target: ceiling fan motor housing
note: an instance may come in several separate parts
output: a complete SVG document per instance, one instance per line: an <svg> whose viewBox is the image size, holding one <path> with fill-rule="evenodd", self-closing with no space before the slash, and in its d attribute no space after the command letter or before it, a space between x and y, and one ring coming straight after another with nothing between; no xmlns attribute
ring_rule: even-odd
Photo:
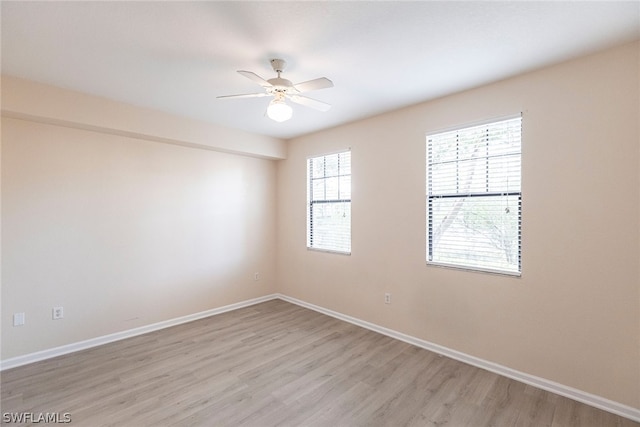
<svg viewBox="0 0 640 427"><path fill-rule="evenodd" d="M293 90L294 88L293 83L289 80L278 77L270 79L266 81L271 84L273 88L273 90L277 91L288 92Z"/></svg>
<svg viewBox="0 0 640 427"><path fill-rule="evenodd" d="M269 79L266 81L272 85L271 92L280 92L287 93L295 91L294 85L290 80L286 79L280 77L280 73L282 73L286 67L286 61L282 59L271 59L270 62L274 71L279 75L274 78Z"/></svg>

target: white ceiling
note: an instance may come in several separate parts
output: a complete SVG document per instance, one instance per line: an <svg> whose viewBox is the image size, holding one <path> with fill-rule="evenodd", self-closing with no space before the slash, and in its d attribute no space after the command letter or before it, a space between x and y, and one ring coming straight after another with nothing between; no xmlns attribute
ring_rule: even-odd
<svg viewBox="0 0 640 427"><path fill-rule="evenodd" d="M8 74L234 128L281 138L290 138L460 91L640 38L640 2L551 2L494 1L350 2L174 2L154 1L132 2L23 2L1 1L2 73ZM270 98L218 100L219 95L259 92L261 87L234 71L250 70L267 79L275 77L268 59L283 58L290 64L282 76L297 83L326 75L336 87L306 94L334 106L325 113L294 105L294 117L286 123L275 123L263 115Z"/></svg>

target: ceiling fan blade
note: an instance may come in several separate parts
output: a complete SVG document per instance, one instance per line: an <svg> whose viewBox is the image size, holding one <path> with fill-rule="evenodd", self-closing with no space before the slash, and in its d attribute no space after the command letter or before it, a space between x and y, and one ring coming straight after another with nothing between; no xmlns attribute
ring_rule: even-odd
<svg viewBox="0 0 640 427"><path fill-rule="evenodd" d="M267 93L252 93L250 94L245 94L231 95L217 96L217 98L222 98L226 99L235 98L247 98L260 97L269 96L269 94Z"/></svg>
<svg viewBox="0 0 640 427"><path fill-rule="evenodd" d="M291 95L287 96L292 100L291 101L307 107L313 108L322 112L328 111L331 107L331 105L314 99L299 95Z"/></svg>
<svg viewBox="0 0 640 427"><path fill-rule="evenodd" d="M300 92L304 92L316 90L333 87L334 86L332 81L325 77L315 79L293 85Z"/></svg>
<svg viewBox="0 0 640 427"><path fill-rule="evenodd" d="M254 73L249 71L238 70L237 72L242 75L257 83L261 86L265 88L268 88L272 86L271 83L270 83L261 77Z"/></svg>

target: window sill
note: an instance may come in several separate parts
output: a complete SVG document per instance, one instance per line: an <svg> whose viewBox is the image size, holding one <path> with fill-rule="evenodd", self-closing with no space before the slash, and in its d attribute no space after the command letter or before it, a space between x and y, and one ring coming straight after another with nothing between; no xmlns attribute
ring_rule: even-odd
<svg viewBox="0 0 640 427"><path fill-rule="evenodd" d="M514 272L494 269L473 267L469 267L452 264L432 262L428 261L427 260L426 265L441 268L471 272L490 274L517 278L521 278L522 274L521 272Z"/></svg>
<svg viewBox="0 0 640 427"><path fill-rule="evenodd" d="M337 251L339 250L324 249L307 247L308 252L309 251L318 252L332 253L333 254L349 256L351 255L351 252Z"/></svg>

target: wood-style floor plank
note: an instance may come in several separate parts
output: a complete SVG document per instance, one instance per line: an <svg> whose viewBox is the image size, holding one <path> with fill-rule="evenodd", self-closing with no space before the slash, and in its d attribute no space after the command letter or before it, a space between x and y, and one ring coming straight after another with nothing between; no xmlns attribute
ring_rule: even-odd
<svg viewBox="0 0 640 427"><path fill-rule="evenodd" d="M264 303L79 352L1 372L2 413L70 413L73 426L331 426L540 426L563 427L606 426L627 427L640 425L629 420L465 364L371 331L280 300L273 300ZM16 425L43 425L38 423Z"/></svg>

